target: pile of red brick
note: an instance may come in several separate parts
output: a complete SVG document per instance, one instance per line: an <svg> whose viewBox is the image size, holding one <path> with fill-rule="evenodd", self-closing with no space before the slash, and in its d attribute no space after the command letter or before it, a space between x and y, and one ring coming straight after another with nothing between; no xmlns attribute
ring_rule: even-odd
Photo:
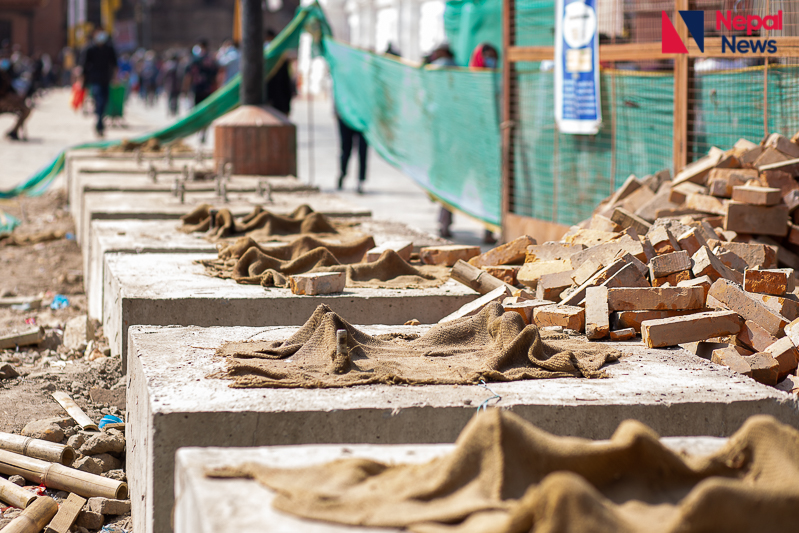
<svg viewBox="0 0 799 533"><path fill-rule="evenodd" d="M631 176L619 190L597 207L592 218L571 229L560 241L534 244L525 236L468 262L511 285L527 287L522 292L502 286L483 297L504 302L507 310L520 312L526 320L543 327L557 326L583 332L591 339L625 340L640 335L649 348L679 345L764 383L775 384L796 371L799 358L799 300L795 293L794 269L799 267L799 194L799 144L775 133L759 145L742 140L727 152L713 148L707 156L685 168L671 180L667 171L641 179ZM523 266L503 264L518 259L522 247L526 253Z"/></svg>

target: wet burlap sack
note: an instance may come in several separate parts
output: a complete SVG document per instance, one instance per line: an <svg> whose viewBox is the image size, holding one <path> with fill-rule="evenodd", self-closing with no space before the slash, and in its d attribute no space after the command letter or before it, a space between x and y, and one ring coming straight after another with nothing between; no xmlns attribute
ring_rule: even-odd
<svg viewBox="0 0 799 533"><path fill-rule="evenodd" d="M282 342L266 341L229 342L216 353L227 358L227 369L223 377L233 379L232 387L331 388L370 384L473 384L485 381L510 381L540 378L573 377L603 377L601 366L617 359L620 353L606 346L549 332L544 336L535 325L526 325L518 313L505 313L500 303L491 303L476 315L437 325L418 338L395 335L373 337L355 328L325 305L318 306L311 318L291 337ZM347 330L347 353L337 354L336 330Z"/></svg>
<svg viewBox="0 0 799 533"><path fill-rule="evenodd" d="M244 238L221 250L217 259L197 261L206 267L206 272L212 276L232 279L243 284L259 284L263 286L289 287L288 276L314 272L345 272L347 277L346 286L353 288L370 288L415 289L434 288L444 283L449 277L449 269L439 266L422 266L418 268L407 263L393 250L384 251L377 261L361 263L367 251L375 246L372 237L362 237L343 244L326 242L311 236L303 236L285 245L272 246L260 245L250 238Z"/></svg>
<svg viewBox="0 0 799 533"><path fill-rule="evenodd" d="M280 215L265 210L260 206L256 206L251 213L238 220L235 219L229 209L219 209L214 219L214 228L210 233L211 223L211 211L214 207L209 204L202 204L181 218L182 224L178 229L184 233L209 232L207 237L212 240L247 235L259 240L267 240L270 236L304 234L336 234L337 231L324 215L313 211L308 205L302 205L298 207L289 215Z"/></svg>
<svg viewBox="0 0 799 533"><path fill-rule="evenodd" d="M795 532L799 527L799 432L767 416L752 416L719 451L707 456L681 456L662 445L654 431L634 419L623 422L608 442L549 435L513 414L494 409L475 416L462 432L452 453L423 465L391 465L357 457L299 469L275 469L252 463L237 468L208 471L211 477L248 477L277 492L273 507L301 517L356 526L405 528L416 533L618 533Z"/></svg>

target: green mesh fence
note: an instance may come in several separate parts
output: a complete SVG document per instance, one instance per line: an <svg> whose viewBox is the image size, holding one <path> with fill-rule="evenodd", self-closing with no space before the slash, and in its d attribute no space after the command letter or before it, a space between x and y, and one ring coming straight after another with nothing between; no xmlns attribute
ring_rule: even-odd
<svg viewBox="0 0 799 533"><path fill-rule="evenodd" d="M420 68L353 48L325 37L324 51L331 70L336 107L340 116L354 128L364 131L370 145L386 160L400 169L437 198L461 211L492 225L499 225L501 196L499 114L500 72Z"/></svg>
<svg viewBox="0 0 799 533"><path fill-rule="evenodd" d="M553 73L540 71L538 63L518 63L517 67L519 119L515 130L513 213L571 225L588 217L596 205L613 191L630 174L643 175L672 167L673 77L669 75L620 71L604 71L600 77L603 125L598 135L564 135L557 132L552 107L554 86Z"/></svg>

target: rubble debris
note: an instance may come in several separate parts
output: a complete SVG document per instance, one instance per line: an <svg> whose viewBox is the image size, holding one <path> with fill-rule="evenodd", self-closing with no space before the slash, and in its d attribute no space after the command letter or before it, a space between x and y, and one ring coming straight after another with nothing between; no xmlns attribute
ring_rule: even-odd
<svg viewBox="0 0 799 533"><path fill-rule="evenodd" d="M436 246L425 247L420 250L420 258L423 263L431 265L442 265L451 267L459 260L469 261L471 259L480 255L480 250L479 246L458 245L440 245Z"/></svg>
<svg viewBox="0 0 799 533"><path fill-rule="evenodd" d="M93 321L89 319L88 315L80 315L68 320L64 329L63 344L66 349L71 350L84 351L90 342L94 340L95 334Z"/></svg>
<svg viewBox="0 0 799 533"><path fill-rule="evenodd" d="M38 344L44 340L45 336L44 328L40 327L28 328L23 332L0 336L0 350L7 349L13 349L19 346L25 346Z"/></svg>

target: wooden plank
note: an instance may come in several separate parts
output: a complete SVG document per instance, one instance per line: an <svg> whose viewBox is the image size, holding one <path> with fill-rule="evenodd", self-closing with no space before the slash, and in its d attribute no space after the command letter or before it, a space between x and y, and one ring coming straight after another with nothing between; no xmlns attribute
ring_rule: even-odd
<svg viewBox="0 0 799 533"><path fill-rule="evenodd" d="M753 52L742 54L728 50L722 54L722 39L718 37L705 39L705 53L701 52L691 38L687 40L688 57L697 58L717 57L732 58L743 57L747 58L758 57L799 57L799 37L772 37L777 44L777 52L773 54ZM606 62L635 61L646 61L668 59L673 59L686 56L682 54L664 54L660 51L662 46L660 42L634 43L600 45L600 61ZM554 59L554 47L550 46L522 47L510 46L506 55L507 59L512 62L527 61L541 61ZM679 33L684 26L678 23L677 28Z"/></svg>
<svg viewBox="0 0 799 533"><path fill-rule="evenodd" d="M505 242L512 240L506 232L506 216L513 211L513 193L514 163L513 158L514 152L515 100L518 96L514 91L515 68L508 53L501 54L505 59L505 65L502 71L502 104L501 141L502 158L501 165L502 192L501 209L502 238ZM504 0L503 5L502 17L503 31L503 50L507 52L513 48L515 41L515 0Z"/></svg>
<svg viewBox="0 0 799 533"><path fill-rule="evenodd" d="M675 174L686 166L688 159L688 119L689 89L689 58L682 53L674 58L674 110L673 133L673 164ZM680 20L679 10L689 10L689 0L676 0L675 7L674 20ZM686 24L678 24L676 28L680 38L684 43L688 41L688 30Z"/></svg>
<svg viewBox="0 0 799 533"><path fill-rule="evenodd" d="M70 529L81 511L87 500L73 493L71 493L67 499L61 505L56 515L45 529L45 533L69 533Z"/></svg>

